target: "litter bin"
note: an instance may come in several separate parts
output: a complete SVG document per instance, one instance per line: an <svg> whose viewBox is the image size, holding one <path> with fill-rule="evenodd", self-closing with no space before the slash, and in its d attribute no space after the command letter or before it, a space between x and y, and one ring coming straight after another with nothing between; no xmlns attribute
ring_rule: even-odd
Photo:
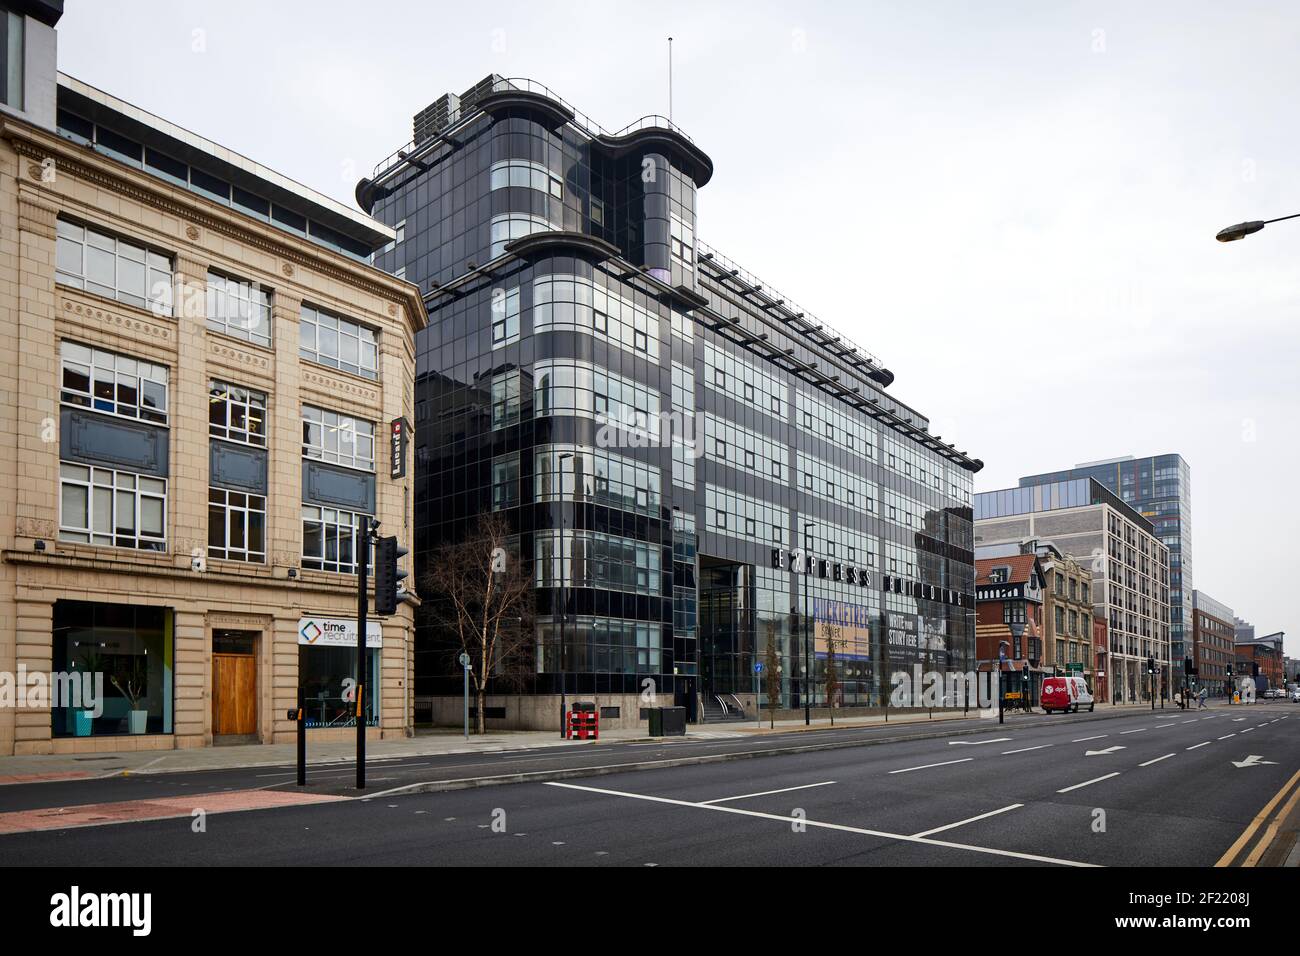
<svg viewBox="0 0 1300 956"><path fill-rule="evenodd" d="M650 708L649 713L649 735L654 737L667 736L684 736L686 732L686 708L681 706Z"/></svg>

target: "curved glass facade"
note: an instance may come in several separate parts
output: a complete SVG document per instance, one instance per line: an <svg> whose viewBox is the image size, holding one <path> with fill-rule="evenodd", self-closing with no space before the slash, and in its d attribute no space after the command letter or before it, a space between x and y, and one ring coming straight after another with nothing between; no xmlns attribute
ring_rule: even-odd
<svg viewBox="0 0 1300 956"><path fill-rule="evenodd" d="M433 548L467 534L478 514L492 508L507 514L537 584L537 643L528 694L558 693L559 621L564 617L569 694L636 694L652 679L657 692L680 702L751 691L754 665L775 644L783 706L800 706L810 693L820 707L827 650L834 646L842 685L836 705L877 705L893 671L916 663L967 670L975 652L970 462L926 436L925 418L892 400L844 348L782 326L769 306L744 290L740 270L696 244L695 189L688 163L671 148L629 149L520 106L479 114L463 106L458 124L417 166L387 176L373 213L387 223L405 222L403 241L376 260L427 290L430 327L417 337L415 553L417 582ZM447 667L447 637L426 624L417 637L417 694L459 693L460 673ZM529 217L613 246L617 253L569 239L515 254L492 225L502 217ZM836 368L837 379L880 409L856 406L800 366ZM804 672L804 636L814 675Z"/></svg>

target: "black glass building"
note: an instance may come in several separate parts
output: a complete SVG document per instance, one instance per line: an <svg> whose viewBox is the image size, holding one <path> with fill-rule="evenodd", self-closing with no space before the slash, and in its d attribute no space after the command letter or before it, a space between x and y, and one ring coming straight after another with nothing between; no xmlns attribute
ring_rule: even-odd
<svg viewBox="0 0 1300 956"><path fill-rule="evenodd" d="M776 643L782 706L822 705L826 652L834 646L841 683L837 706L876 705L891 672L913 664L966 670L975 655L971 477L983 465L930 433L927 419L888 392L894 376L874 358L697 239L696 193L714 177L711 159L683 132L663 117L648 117L610 134L535 82L490 76L460 96L446 95L415 117L415 138L357 186L358 202L398 233L375 262L425 289L431 324L417 339L415 581L436 546L468 534L480 512L504 512L537 583L538 632L528 688L537 705L511 722L550 727L560 682L560 619L564 618L568 693L598 699L607 717L635 721L646 688L692 713L752 705L754 664ZM460 696L459 648L427 623L417 637L417 695Z"/></svg>

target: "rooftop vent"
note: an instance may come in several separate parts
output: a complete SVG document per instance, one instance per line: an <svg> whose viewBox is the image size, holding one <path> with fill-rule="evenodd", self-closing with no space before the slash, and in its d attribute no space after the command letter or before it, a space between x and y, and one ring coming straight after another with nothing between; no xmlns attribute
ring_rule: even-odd
<svg viewBox="0 0 1300 956"><path fill-rule="evenodd" d="M413 142L418 144L433 137L455 123L485 95L492 92L503 79L499 75L491 74L458 96L450 93L444 95L413 117Z"/></svg>

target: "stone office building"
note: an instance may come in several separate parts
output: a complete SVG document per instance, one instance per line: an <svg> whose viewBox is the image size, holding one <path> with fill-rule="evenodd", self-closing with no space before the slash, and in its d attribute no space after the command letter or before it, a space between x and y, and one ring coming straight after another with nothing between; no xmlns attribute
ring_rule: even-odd
<svg viewBox="0 0 1300 956"><path fill-rule="evenodd" d="M1168 550L1155 535L1152 523L1092 478L1081 478L1049 484L985 492L975 495L975 543L980 551L990 546L1022 543L1032 539L1051 542L1061 551L1092 571L1091 601L1097 612L1105 615L1109 645L1106 668L1111 699L1116 702L1149 701L1152 681L1147 673L1147 660L1153 657L1157 666L1156 695L1172 695L1169 655L1169 583Z"/></svg>
<svg viewBox="0 0 1300 956"><path fill-rule="evenodd" d="M835 642L841 680L834 706L878 706L892 670L920 661L965 670L974 651L974 583L970 517L971 481L981 464L931 432L927 418L889 391L894 376L876 359L698 238L696 193L713 178L713 162L688 135L660 116L609 133L540 84L491 76L459 96L448 93L414 118L414 139L357 186L359 204L398 231L399 242L375 262L421 285L431 319L418 341L416 409L416 580L440 544L465 538L483 511L500 510L518 535L518 553L535 574L539 623L525 686L499 690L488 702L489 725L556 726L560 690L599 703L604 720L635 727L651 687L658 702L685 706L693 717L753 707L754 666L777 644L776 680L782 707L823 706L827 642ZM420 627L417 672L421 687L448 721L459 713L461 680L455 641L431 623Z"/></svg>
<svg viewBox="0 0 1300 956"><path fill-rule="evenodd" d="M21 57L27 82L0 110L0 472L0 672L9 675L104 675L98 706L72 696L24 696L0 711L0 755L179 748L225 742L291 740L295 726L285 717L304 685L313 735L353 735L357 718L346 687L354 679L356 516L381 518L385 532L409 541L410 479L390 477L386 451L389 422L413 414L414 335L426 322L415 288L369 265L366 257L395 238L393 230L228 150L54 70L55 30L60 4L27 4L4 55ZM370 627L365 717L374 735L404 735L411 728L412 609Z"/></svg>

